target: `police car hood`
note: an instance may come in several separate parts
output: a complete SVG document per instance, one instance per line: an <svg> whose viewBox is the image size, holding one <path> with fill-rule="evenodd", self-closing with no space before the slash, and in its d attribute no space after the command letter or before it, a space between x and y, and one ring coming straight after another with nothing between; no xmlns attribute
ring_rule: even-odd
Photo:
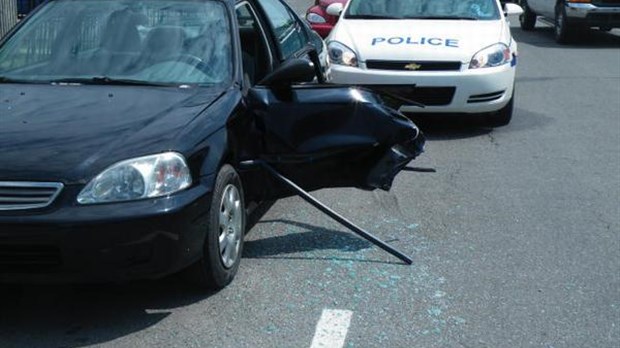
<svg viewBox="0 0 620 348"><path fill-rule="evenodd" d="M409 60L432 61L436 60L469 62L474 54L482 49L499 42L510 43L506 41L507 33L503 20L482 21L460 20L345 20L340 22L329 39L341 42L354 50L358 55L358 60L362 61L373 60Z"/></svg>

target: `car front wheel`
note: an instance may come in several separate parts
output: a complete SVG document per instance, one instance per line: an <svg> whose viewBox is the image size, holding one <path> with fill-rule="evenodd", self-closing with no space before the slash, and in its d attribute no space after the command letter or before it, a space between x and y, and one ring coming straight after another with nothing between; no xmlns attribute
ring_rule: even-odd
<svg viewBox="0 0 620 348"><path fill-rule="evenodd" d="M511 121L514 110L514 92L508 104L501 109L487 116L485 120L485 125L491 127L499 127L508 125Z"/></svg>
<svg viewBox="0 0 620 348"><path fill-rule="evenodd" d="M522 30L529 31L534 29L536 22L536 15L529 7L526 0L522 0L524 1L521 1L521 5L524 11L523 14L521 14L519 18L520 22L520 26Z"/></svg>
<svg viewBox="0 0 620 348"><path fill-rule="evenodd" d="M216 290L223 288L229 284L236 275L241 259L246 223L245 205L242 184L239 176L232 166L224 165L220 170L217 176L208 218L206 238L203 248L203 257L188 269L186 275L191 282L203 287Z"/></svg>
<svg viewBox="0 0 620 348"><path fill-rule="evenodd" d="M568 43L573 39L575 28L567 21L566 11L562 1L556 7L555 11L554 34L556 42L561 44Z"/></svg>

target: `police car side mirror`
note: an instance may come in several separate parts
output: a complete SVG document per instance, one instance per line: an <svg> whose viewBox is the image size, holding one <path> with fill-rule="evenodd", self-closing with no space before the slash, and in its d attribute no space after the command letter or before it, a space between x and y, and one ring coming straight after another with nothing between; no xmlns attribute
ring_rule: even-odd
<svg viewBox="0 0 620 348"><path fill-rule="evenodd" d="M505 3L504 8L504 12L506 16L511 15L519 15L523 14L524 11L523 10L519 5L512 3Z"/></svg>
<svg viewBox="0 0 620 348"><path fill-rule="evenodd" d="M315 79L316 75L314 64L306 59L297 58L295 59L291 59L285 62L264 78L259 84L274 87L278 87L289 86L296 83L311 82Z"/></svg>
<svg viewBox="0 0 620 348"><path fill-rule="evenodd" d="M326 10L327 14L334 16L339 17L342 12L344 7L342 3L333 3L327 7Z"/></svg>

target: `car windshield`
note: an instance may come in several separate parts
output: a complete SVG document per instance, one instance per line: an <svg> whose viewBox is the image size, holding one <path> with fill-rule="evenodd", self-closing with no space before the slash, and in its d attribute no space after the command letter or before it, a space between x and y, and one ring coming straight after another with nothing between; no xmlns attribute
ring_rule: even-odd
<svg viewBox="0 0 620 348"><path fill-rule="evenodd" d="M230 23L225 6L221 1L197 0L58 0L49 2L20 28L0 49L0 82L43 82L149 84L158 85L207 85L223 83L230 80L232 75L232 44Z"/></svg>
<svg viewBox="0 0 620 348"><path fill-rule="evenodd" d="M495 0L352 0L345 15L345 18L352 19L444 19L448 20L452 19L471 20L495 20L500 18L500 13Z"/></svg>

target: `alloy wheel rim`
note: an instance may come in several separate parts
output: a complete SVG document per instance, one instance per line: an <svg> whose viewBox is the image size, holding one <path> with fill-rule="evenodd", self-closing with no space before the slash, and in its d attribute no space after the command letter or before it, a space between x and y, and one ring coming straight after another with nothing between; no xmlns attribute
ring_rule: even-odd
<svg viewBox="0 0 620 348"><path fill-rule="evenodd" d="M242 217L243 209L241 205L241 199L238 188L230 183L224 188L219 209L219 229L218 244L221 261L225 268L230 268L234 265L238 258L242 234Z"/></svg>

